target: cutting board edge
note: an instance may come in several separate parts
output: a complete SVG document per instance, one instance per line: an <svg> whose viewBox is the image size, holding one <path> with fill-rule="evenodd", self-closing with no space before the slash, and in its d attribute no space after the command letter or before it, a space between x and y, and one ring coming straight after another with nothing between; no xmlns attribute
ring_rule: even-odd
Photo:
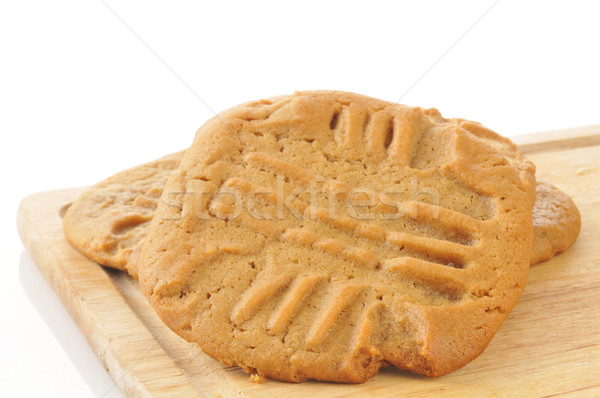
<svg viewBox="0 0 600 398"><path fill-rule="evenodd" d="M552 151L572 149L587 146L593 146L600 145L600 124L596 124L566 129L562 129L521 135L509 138L517 145L520 152L526 155L537 153Z"/></svg>
<svg viewBox="0 0 600 398"><path fill-rule="evenodd" d="M17 227L21 241L31 256L38 268L73 320L94 352L117 386L129 397L153 397L157 395L155 390L139 377L139 372L135 371L124 362L124 353L120 352L105 329L100 327L92 328L92 322L85 320L97 317L96 313L90 308L91 302L87 300L69 300L69 295L75 297L80 295L75 289L70 278L60 265L61 259L42 237L35 223L31 221L32 216L29 212L30 203L53 194L68 195L72 192L84 190L86 188L70 188L62 190L54 190L35 193L26 197L21 201L17 213ZM95 265L94 275L113 287L112 297L117 298L121 297L109 277L102 268ZM146 341L156 342L151 335ZM70 201L66 201L63 206L56 206L60 209ZM56 221L60 221L57 211ZM133 318L138 318L132 313ZM188 383L189 388L194 388ZM129 307L124 303L124 307ZM172 362L170 357L168 362Z"/></svg>

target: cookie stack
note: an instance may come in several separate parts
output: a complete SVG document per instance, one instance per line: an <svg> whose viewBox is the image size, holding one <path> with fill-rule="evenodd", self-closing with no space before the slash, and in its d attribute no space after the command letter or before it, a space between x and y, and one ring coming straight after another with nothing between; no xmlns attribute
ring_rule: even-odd
<svg viewBox="0 0 600 398"><path fill-rule="evenodd" d="M246 103L219 114L201 127L189 149L120 173L92 187L71 205L64 218L65 235L71 244L98 263L125 271L138 279L144 295L165 324L188 341L199 344L204 352L229 366L237 365L252 374L296 382L311 379L344 382L363 382L388 365L430 376L440 376L464 366L483 351L524 290L529 265L547 259L567 249L579 235L579 212L569 197L550 184L535 182L535 166L518 152L513 142L467 119L444 119L437 110L413 108L346 92L314 91Z"/></svg>

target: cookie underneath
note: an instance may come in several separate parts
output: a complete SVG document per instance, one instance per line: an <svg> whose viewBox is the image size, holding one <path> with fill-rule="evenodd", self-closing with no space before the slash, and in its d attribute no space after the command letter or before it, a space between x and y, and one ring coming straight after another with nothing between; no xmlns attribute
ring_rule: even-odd
<svg viewBox="0 0 600 398"><path fill-rule="evenodd" d="M156 160L118 173L93 186L70 205L63 218L63 226L66 239L87 257L103 265L125 271L134 277L137 276L134 265L139 242L145 237L148 225L153 216L168 176L179 164L182 155L181 151Z"/></svg>
<svg viewBox="0 0 600 398"><path fill-rule="evenodd" d="M563 252L569 248L575 241L579 234L581 226L580 214L575 204L571 198L554 185L546 182L538 181L536 188L537 196L533 211L533 239L531 257L531 265L546 261Z"/></svg>

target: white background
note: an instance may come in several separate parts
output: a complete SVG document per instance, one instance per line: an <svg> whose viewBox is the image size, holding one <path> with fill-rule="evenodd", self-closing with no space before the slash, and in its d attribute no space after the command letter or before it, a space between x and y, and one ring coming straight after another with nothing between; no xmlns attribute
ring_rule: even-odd
<svg viewBox="0 0 600 398"><path fill-rule="evenodd" d="M0 396L120 396L109 378L21 245L14 224L19 200L32 192L93 184L115 172L189 146L196 129L215 112L241 102L306 89L337 89L358 92L387 100L440 109L444 115L474 119L508 136L526 133L600 123L600 14L593 1L493 1L349 2L303 1L299 3L147 1L3 1L0 7L0 112L2 192L1 199L2 276L0 280Z"/></svg>

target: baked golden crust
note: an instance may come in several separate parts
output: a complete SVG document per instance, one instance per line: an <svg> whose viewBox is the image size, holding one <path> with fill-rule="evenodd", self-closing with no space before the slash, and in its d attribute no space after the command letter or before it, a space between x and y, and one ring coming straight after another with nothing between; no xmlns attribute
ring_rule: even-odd
<svg viewBox="0 0 600 398"><path fill-rule="evenodd" d="M345 92L299 92L291 96L245 104L224 112L201 127L177 170L170 175L141 252L138 265L141 289L164 322L185 339L198 343L206 353L228 365L239 365L249 372L289 381L313 379L363 383L385 363L430 376L438 376L460 368L482 352L522 292L526 281L532 238L532 164L520 170L496 144L496 136L486 131L484 138L460 122L437 120L430 112ZM356 196L370 198L363 208L370 216L349 211ZM337 211L331 216L331 203Z"/></svg>

